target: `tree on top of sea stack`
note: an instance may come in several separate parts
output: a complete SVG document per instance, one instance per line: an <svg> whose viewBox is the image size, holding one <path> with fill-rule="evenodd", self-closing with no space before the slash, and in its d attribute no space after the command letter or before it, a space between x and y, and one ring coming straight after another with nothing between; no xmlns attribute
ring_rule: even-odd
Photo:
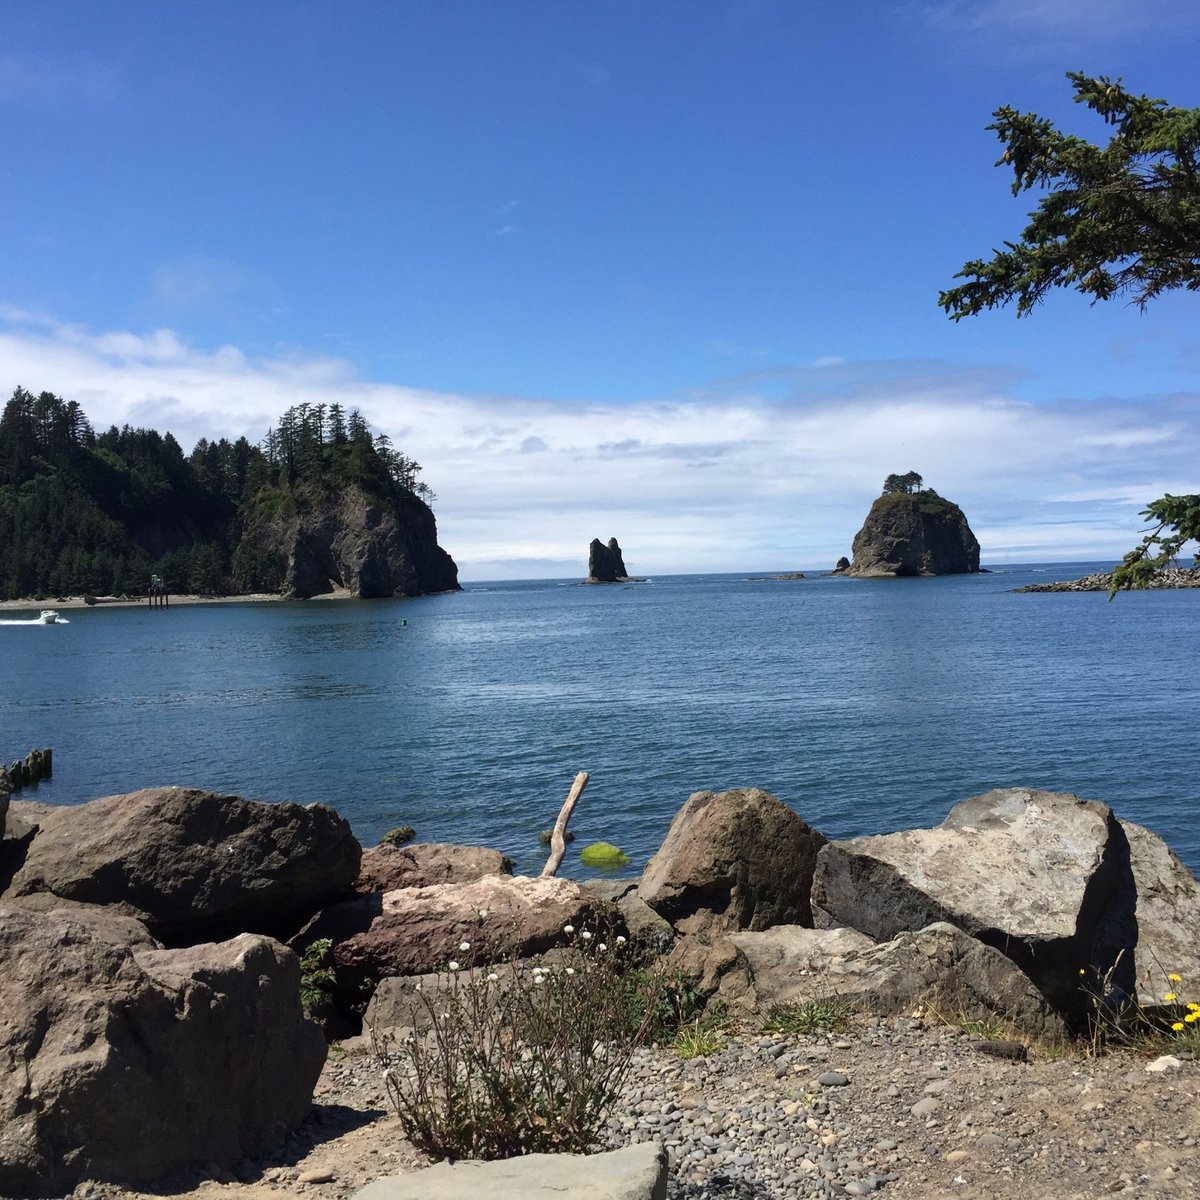
<svg viewBox="0 0 1200 1200"><path fill-rule="evenodd" d="M874 503L852 546L853 561L846 574L869 578L927 576L979 572L979 545L961 509L931 488L922 488L924 478L913 470L903 474L887 475L882 493Z"/></svg>
<svg viewBox="0 0 1200 1200"><path fill-rule="evenodd" d="M1107 145L1099 146L1060 131L1047 119L1003 105L990 126L1005 148L997 164L1013 167L1013 196L1037 187L1046 191L1017 242L1008 241L988 259L968 261L955 277L968 281L939 294L939 304L954 321L1015 301L1018 318L1030 314L1052 288L1073 288L1097 302L1127 293L1140 309L1166 290L1200 290L1200 108L1176 108L1159 99L1129 93L1117 80L1069 72L1076 102L1095 112L1114 132ZM1174 561L1188 541L1200 541L1200 495L1163 495L1140 513L1152 526L1113 572L1110 597L1120 588L1145 587L1156 574Z"/></svg>

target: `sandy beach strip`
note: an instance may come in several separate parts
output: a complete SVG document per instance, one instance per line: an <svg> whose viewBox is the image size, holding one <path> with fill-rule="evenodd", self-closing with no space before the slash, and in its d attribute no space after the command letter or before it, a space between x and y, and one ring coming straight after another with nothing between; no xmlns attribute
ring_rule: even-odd
<svg viewBox="0 0 1200 1200"><path fill-rule="evenodd" d="M95 604L87 604L82 596L70 596L65 598L51 597L42 600L32 599L6 600L0 601L0 611L28 611L36 613L48 609L59 611L96 607L126 607L147 606L146 597L95 597ZM187 595L169 594L169 606L182 605L202 605L239 603L278 602L282 599L279 595L256 593L241 595L219 596ZM348 598L348 592L340 595L332 594L324 598Z"/></svg>

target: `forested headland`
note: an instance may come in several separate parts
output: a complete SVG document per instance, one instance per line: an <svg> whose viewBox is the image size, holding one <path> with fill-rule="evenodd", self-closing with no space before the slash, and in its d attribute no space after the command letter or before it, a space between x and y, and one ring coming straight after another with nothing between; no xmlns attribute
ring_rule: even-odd
<svg viewBox="0 0 1200 1200"><path fill-rule="evenodd" d="M79 404L46 392L35 395L18 386L0 416L0 599L144 593L153 574L161 577L170 592L219 595L282 591L288 567L287 554L262 536L247 536L267 523L306 515L350 488L357 488L371 503L390 506L432 501L432 492L419 478L420 466L391 445L386 435L374 434L359 412L336 404L289 407L258 446L244 438L199 441L188 455L171 433L127 426L96 432Z"/></svg>

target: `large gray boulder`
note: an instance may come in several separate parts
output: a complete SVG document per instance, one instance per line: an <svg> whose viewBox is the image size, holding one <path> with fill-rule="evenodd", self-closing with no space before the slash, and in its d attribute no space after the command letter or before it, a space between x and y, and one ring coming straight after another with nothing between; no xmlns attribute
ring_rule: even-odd
<svg viewBox="0 0 1200 1200"><path fill-rule="evenodd" d="M373 1182L354 1194L353 1200L463 1200L469 1196L489 1200L666 1200L668 1179L668 1153L659 1142L644 1142L613 1151L591 1155L537 1154L493 1162L463 1161L453 1164L446 1162L402 1176L386 1177Z"/></svg>
<svg viewBox="0 0 1200 1200"><path fill-rule="evenodd" d="M158 939L175 944L211 940L246 931L285 937L325 902L348 893L358 872L361 850L347 822L326 806L258 803L194 788L163 787L110 797L75 806L29 805L28 812L38 828L1 898L22 898L45 892L61 899L113 907L144 922ZM27 807L14 801L14 813Z"/></svg>
<svg viewBox="0 0 1200 1200"><path fill-rule="evenodd" d="M759 932L745 931L726 935L699 960L698 981L702 989L737 1007L754 1011L774 1004L802 1004L834 998L854 1011L891 1015L910 1012L920 1004L949 1019L986 1020L1000 1018L1032 1035L1059 1039L1066 1033L1063 1024L1030 980L1006 956L948 924L940 923L877 944L864 934L848 929L816 930L787 924Z"/></svg>
<svg viewBox="0 0 1200 1200"><path fill-rule="evenodd" d="M578 884L565 879L489 875L467 884L443 884L397 890L332 906L304 933L305 941L328 936L333 940L332 959L341 990L395 975L419 975L444 969L450 961L479 964L507 961L544 952L565 940L564 927L571 924L581 930L594 916L597 901Z"/></svg>
<svg viewBox="0 0 1200 1200"><path fill-rule="evenodd" d="M1132 993L1136 933L1134 885L1126 834L1107 805L1066 794L1014 788L993 791L957 805L939 827L830 843L820 852L812 886L813 919L818 928L849 926L879 941L938 922L947 921L1007 955L1033 980L1056 1009L1072 1018L1082 1015L1089 1003L1080 979L1107 980L1108 997L1117 1001Z"/></svg>
<svg viewBox="0 0 1200 1200"><path fill-rule="evenodd" d="M0 1151L0 1196L61 1196L85 1178L130 1184L152 1180L183 1166L213 1163L227 1167L271 1150L305 1117L326 1054L320 1029L303 1018L299 1000L299 967L295 956L269 939L248 934L224 943L169 950L122 947L66 912L36 914L0 906Z"/></svg>
<svg viewBox="0 0 1200 1200"><path fill-rule="evenodd" d="M827 839L771 794L754 788L694 793L677 814L661 847L645 869L638 891L643 900L683 933L765 928L784 922L812 926L809 891L818 852Z"/></svg>
<svg viewBox="0 0 1200 1200"><path fill-rule="evenodd" d="M1200 998L1200 882L1157 835L1140 825L1122 820L1121 824L1129 843L1131 865L1136 891L1137 943L1134 958L1138 1002L1147 1008L1164 1005L1163 996L1174 991L1188 1001ZM1168 977L1173 974L1182 977L1182 986Z"/></svg>

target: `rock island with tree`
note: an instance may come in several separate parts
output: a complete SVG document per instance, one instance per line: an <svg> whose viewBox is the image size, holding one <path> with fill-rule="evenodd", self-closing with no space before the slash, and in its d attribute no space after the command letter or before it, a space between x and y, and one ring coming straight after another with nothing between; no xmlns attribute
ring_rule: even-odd
<svg viewBox="0 0 1200 1200"><path fill-rule="evenodd" d="M980 547L961 509L931 488L925 488L922 476L912 470L904 474L889 474L885 480L882 493L875 501L852 545L852 562L844 573L865 578L929 576L979 572Z"/></svg>

